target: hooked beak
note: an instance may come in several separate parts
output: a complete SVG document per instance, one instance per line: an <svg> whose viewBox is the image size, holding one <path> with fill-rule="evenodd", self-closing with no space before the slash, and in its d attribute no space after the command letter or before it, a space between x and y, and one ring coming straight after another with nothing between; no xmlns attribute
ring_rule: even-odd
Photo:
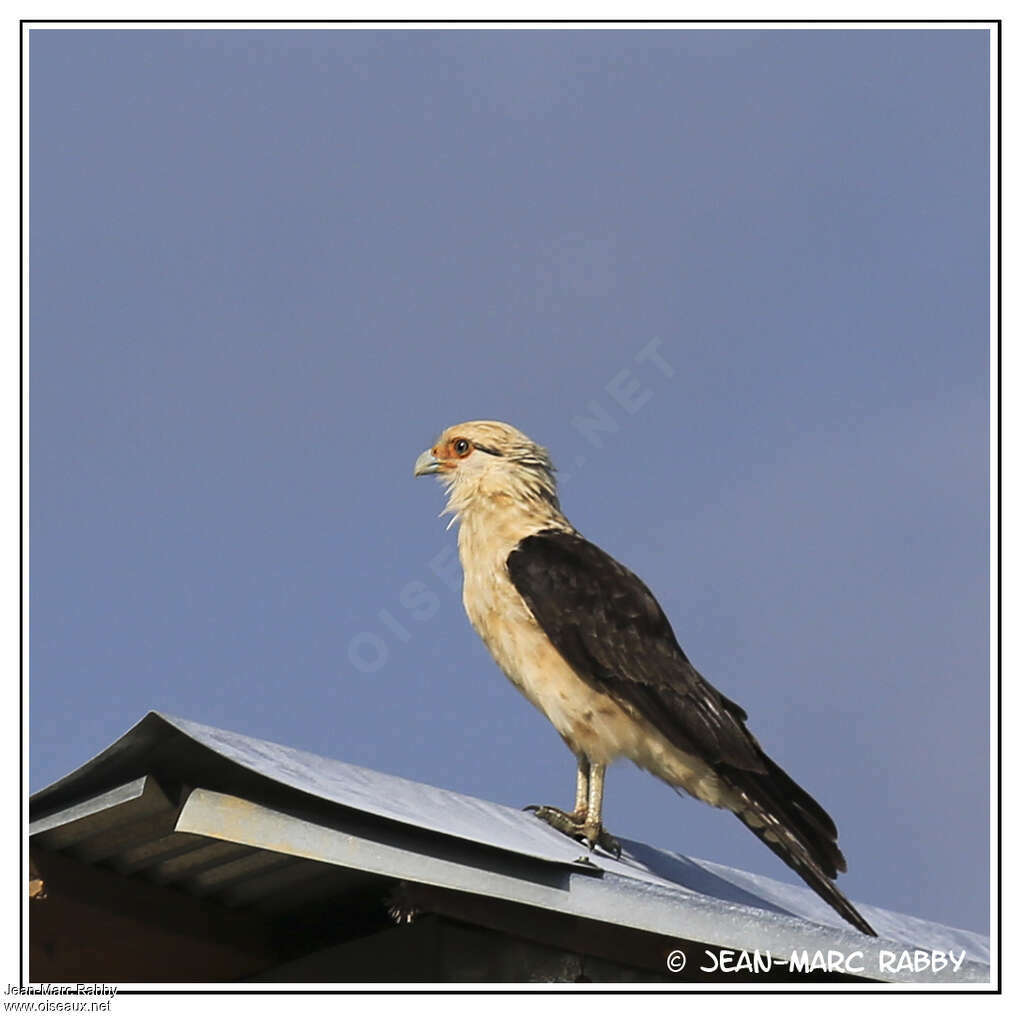
<svg viewBox="0 0 1024 1017"><path fill-rule="evenodd" d="M441 462L434 456L431 450L426 450L417 458L414 467L414 476L421 476L435 474L441 470L442 466Z"/></svg>

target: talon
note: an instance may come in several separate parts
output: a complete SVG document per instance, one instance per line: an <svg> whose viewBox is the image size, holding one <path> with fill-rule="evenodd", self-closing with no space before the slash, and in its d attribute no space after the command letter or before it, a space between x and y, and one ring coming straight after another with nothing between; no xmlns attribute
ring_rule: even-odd
<svg viewBox="0 0 1024 1017"><path fill-rule="evenodd" d="M586 842L592 851L595 847L599 847L609 854L618 857L621 855L621 847L617 841L599 826L595 828L593 827L584 830L584 835Z"/></svg>
<svg viewBox="0 0 1024 1017"><path fill-rule="evenodd" d="M596 827L582 828L583 838L592 852L595 847L600 847L603 851L619 860L621 856L621 844L599 825Z"/></svg>
<svg viewBox="0 0 1024 1017"><path fill-rule="evenodd" d="M561 810L551 806L528 806L523 810L533 812L537 817L561 833L584 842L592 852L595 846L602 848L608 854L616 858L621 857L621 846L618 841L606 832L601 825L588 824L583 816Z"/></svg>

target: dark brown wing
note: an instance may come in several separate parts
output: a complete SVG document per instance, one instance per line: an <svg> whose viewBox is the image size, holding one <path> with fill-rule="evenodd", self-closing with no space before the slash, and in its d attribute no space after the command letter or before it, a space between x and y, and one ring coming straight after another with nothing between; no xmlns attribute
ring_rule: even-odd
<svg viewBox="0 0 1024 1017"><path fill-rule="evenodd" d="M709 762L762 773L767 772L767 764L757 742L745 727L746 713L707 682L689 662L657 600L641 580L605 552L576 533L548 530L523 539L507 560L509 576L547 636L580 677L599 690L639 712L677 747Z"/></svg>
<svg viewBox="0 0 1024 1017"><path fill-rule="evenodd" d="M846 869L834 822L820 805L767 756L746 727L746 712L707 682L688 660L658 602L643 581L601 549L574 532L546 530L523 539L506 559L511 581L556 649L584 681L650 722L676 747L707 762L742 797L746 807L736 814L752 831L854 925L873 936L873 930L829 880Z"/></svg>

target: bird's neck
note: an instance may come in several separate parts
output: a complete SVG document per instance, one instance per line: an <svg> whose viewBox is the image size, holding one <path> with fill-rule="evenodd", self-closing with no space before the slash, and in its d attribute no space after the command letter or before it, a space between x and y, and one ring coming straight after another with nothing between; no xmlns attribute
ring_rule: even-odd
<svg viewBox="0 0 1024 1017"><path fill-rule="evenodd" d="M471 566L501 567L511 552L520 541L533 534L546 529L557 529L571 532L573 528L556 503L543 498L520 499L506 493L478 494L456 510L459 527L458 545L464 572Z"/></svg>

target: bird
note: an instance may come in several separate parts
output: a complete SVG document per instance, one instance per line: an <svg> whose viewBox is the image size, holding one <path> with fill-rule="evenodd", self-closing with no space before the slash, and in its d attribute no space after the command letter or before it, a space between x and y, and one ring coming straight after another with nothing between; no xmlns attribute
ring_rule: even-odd
<svg viewBox="0 0 1024 1017"><path fill-rule="evenodd" d="M640 578L578 532L561 510L549 451L506 422L478 420L450 426L415 460L414 476L436 476L446 488L449 527L458 522L458 550L463 573L463 602L468 618L503 673L548 718L577 760L576 798L572 812L549 806L529 806L536 816L560 832L619 857L620 843L603 828L602 813L606 767L616 759L628 759L682 793L731 812L841 916L866 936L878 935L832 880L847 869L835 823L822 806L767 755L748 728L746 711L709 683L687 659L659 602Z"/></svg>

